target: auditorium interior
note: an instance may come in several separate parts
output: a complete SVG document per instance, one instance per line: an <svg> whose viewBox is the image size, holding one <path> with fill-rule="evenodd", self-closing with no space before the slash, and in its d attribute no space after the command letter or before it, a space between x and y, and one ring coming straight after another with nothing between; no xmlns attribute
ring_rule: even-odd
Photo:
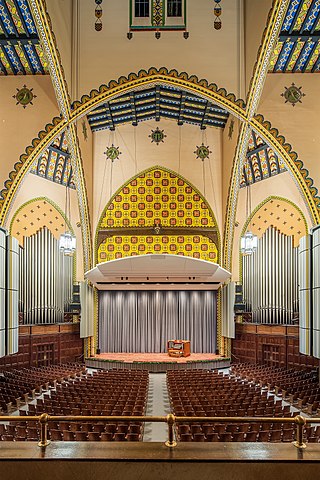
<svg viewBox="0 0 320 480"><path fill-rule="evenodd" d="M320 0L0 0L0 447L1 479L64 478L167 479L173 476L234 479L279 478L315 478L320 460L320 183L319 148Z"/></svg>

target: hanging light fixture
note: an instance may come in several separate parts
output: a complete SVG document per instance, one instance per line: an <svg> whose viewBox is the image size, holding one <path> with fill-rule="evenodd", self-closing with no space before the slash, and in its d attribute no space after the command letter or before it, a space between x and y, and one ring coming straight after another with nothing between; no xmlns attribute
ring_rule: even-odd
<svg viewBox="0 0 320 480"><path fill-rule="evenodd" d="M71 219L70 196L68 186L66 186L65 212L65 232L60 236L59 243L59 248L62 253L66 256L73 256L75 252L76 248L76 237L72 233L67 227L67 218Z"/></svg>
<svg viewBox="0 0 320 480"><path fill-rule="evenodd" d="M241 253L244 255L250 255L254 253L257 249L258 243L258 237L251 232L250 227L251 219L248 225L247 230L243 236L241 238L240 249L241 247ZM246 218L249 218L251 215L251 200L250 183L247 187L246 206Z"/></svg>

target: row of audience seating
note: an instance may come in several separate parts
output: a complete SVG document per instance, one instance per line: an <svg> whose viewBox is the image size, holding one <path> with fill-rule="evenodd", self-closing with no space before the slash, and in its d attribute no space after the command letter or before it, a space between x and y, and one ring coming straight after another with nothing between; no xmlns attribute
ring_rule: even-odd
<svg viewBox="0 0 320 480"><path fill-rule="evenodd" d="M173 413L178 416L229 416L236 417L255 416L264 417L268 416L293 418L296 414L291 413L289 405L282 405L282 401L271 395L253 382L237 378L215 371L211 372L203 370L187 371L172 371L167 373L167 382L170 401ZM276 422L268 424L259 422L250 424L244 423L235 424L206 422L201 424L179 423L176 430L177 437L181 441L239 441L288 442L292 441L295 435L295 424ZM311 442L318 442L320 429L308 427L305 430L305 436Z"/></svg>
<svg viewBox="0 0 320 480"><path fill-rule="evenodd" d="M231 368L231 374L236 377L258 384L263 388L267 388L269 392L274 392L277 396L281 397L299 409L310 415L320 415L320 398L319 377L317 371L305 371L287 370L283 368L269 367L260 365L242 364L234 364Z"/></svg>
<svg viewBox="0 0 320 480"><path fill-rule="evenodd" d="M39 439L39 422L26 422L22 417L38 415L44 412L50 415L95 416L142 416L145 412L149 380L147 371L110 370L94 372L92 375L70 378L64 381L36 400L36 404L28 403L28 410L20 409L21 423L3 426L1 435L3 440L14 440L19 441ZM63 421L59 422L49 422L48 435L50 439L60 441L138 441L142 439L143 430L141 422L120 422L84 421L74 422Z"/></svg>
<svg viewBox="0 0 320 480"><path fill-rule="evenodd" d="M20 370L15 369L8 371L2 371L0 374L0 411L8 413L13 409L28 401L29 397L34 398L36 393L41 394L43 390L48 390L50 386L52 387L56 385L57 381L60 382L65 379L82 375L85 371L85 366L77 363L67 363L69 364L55 365L47 367L38 367L24 368Z"/></svg>

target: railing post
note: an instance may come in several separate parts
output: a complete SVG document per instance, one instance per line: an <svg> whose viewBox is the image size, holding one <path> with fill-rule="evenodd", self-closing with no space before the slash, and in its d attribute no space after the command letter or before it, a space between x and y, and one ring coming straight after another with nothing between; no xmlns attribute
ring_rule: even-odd
<svg viewBox="0 0 320 480"><path fill-rule="evenodd" d="M306 423L306 421L304 417L300 415L297 415L295 418L295 422L297 426L296 433L296 440L292 443L298 448L306 448L306 444L303 441L303 429Z"/></svg>
<svg viewBox="0 0 320 480"><path fill-rule="evenodd" d="M168 441L166 442L165 443L166 446L172 448L176 446L177 444L177 443L174 439L174 432L173 428L175 421L175 416L172 414L168 414L166 418L167 418L168 430Z"/></svg>
<svg viewBox="0 0 320 480"><path fill-rule="evenodd" d="M48 440L47 436L48 418L49 418L48 414L44 413L40 416L39 420L40 424L40 441L38 442L38 446L41 447L45 447L50 444L50 440Z"/></svg>

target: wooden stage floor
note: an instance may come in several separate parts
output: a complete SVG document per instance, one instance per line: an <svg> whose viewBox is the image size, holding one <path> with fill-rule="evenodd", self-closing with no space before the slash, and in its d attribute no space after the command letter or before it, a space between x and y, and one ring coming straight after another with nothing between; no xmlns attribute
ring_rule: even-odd
<svg viewBox="0 0 320 480"><path fill-rule="evenodd" d="M115 368L138 369L148 370L152 372L164 372L168 370L185 369L208 369L229 367L230 363L230 359L211 353L193 353L187 357L171 357L166 353L103 353L101 354L92 356L85 359L86 366L92 368L99 368L106 369Z"/></svg>

